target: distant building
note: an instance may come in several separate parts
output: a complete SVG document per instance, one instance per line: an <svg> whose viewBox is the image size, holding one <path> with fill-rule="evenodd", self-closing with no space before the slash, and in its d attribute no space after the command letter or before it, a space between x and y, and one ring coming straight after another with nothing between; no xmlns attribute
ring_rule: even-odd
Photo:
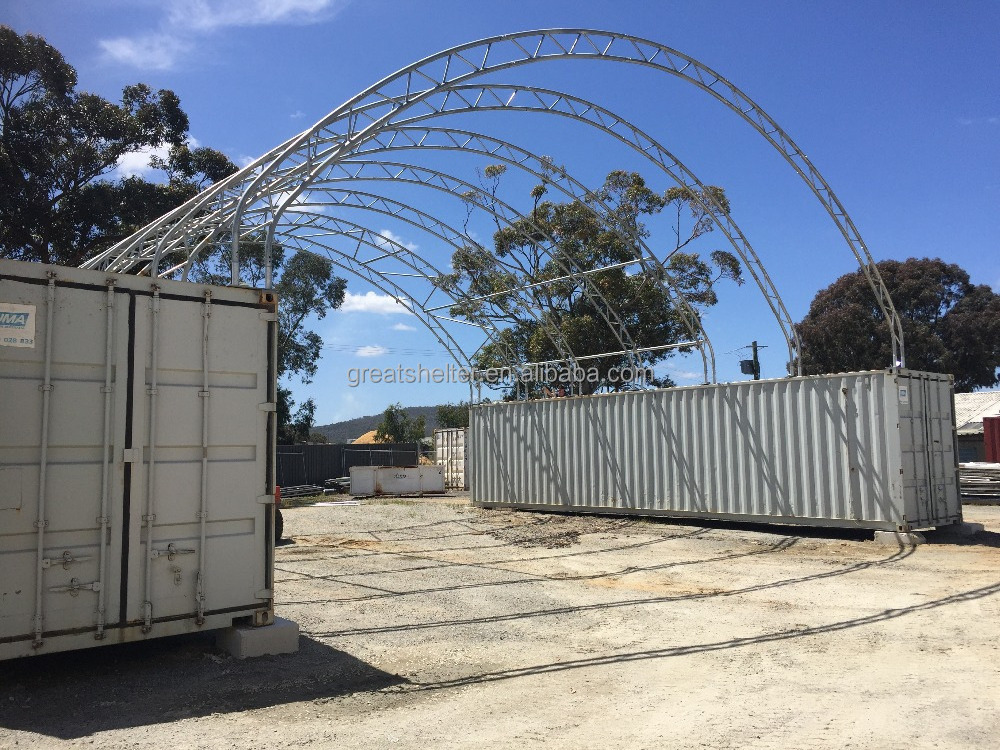
<svg viewBox="0 0 1000 750"><path fill-rule="evenodd" d="M985 461L985 452L983 418L990 416L1000 416L1000 390L955 394L956 430L957 428L959 461L963 463L970 462Z"/></svg>

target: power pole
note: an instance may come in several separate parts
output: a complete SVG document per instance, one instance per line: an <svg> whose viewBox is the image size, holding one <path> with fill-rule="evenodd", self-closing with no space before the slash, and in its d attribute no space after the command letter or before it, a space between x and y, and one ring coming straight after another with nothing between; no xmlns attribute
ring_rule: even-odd
<svg viewBox="0 0 1000 750"><path fill-rule="evenodd" d="M758 354L758 350L762 348L768 348L765 346L759 346L757 341L753 341L750 346L752 349L752 359L740 360L740 373L752 375L754 380L760 380L761 370L759 358ZM742 350L747 347L741 347Z"/></svg>

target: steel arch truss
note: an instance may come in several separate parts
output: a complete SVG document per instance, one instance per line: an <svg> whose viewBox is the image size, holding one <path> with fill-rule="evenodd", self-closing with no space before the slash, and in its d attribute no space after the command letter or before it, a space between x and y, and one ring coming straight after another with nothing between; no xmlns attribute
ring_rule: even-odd
<svg viewBox="0 0 1000 750"><path fill-rule="evenodd" d="M474 324L490 342L502 340L497 322L482 314L460 322L436 312L485 298L440 288L441 272L429 259L363 225L327 215L327 210L349 207L405 221L452 247L481 246L434 215L404 202L357 188L360 181L403 181L452 193L476 188L439 170L382 159L386 153L412 149L455 151L499 160L539 176L541 158L512 143L471 131L427 126L425 120L476 111L528 111L555 114L587 124L635 149L691 194L736 251L766 300L788 345L790 361L802 362L794 324L761 260L733 219L716 205L693 172L654 138L601 105L565 92L530 86L477 80L498 72L554 60L595 60L639 65L678 77L710 94L748 123L777 150L819 200L840 231L869 282L890 327L894 366L905 365L902 324L867 247L850 217L824 178L784 131L752 99L712 69L669 47L631 35L581 29L554 29L497 36L452 48L414 63L361 92L308 129L83 265L122 272L146 269L152 274L186 274L198 254L225 244L231 246L234 284L239 278L240 242L264 233L268 250L275 240L288 247L325 254L338 265L406 303L461 365L471 360L443 326L444 322ZM666 263L637 238L627 238L636 249L635 264L670 294L702 355L706 374L715 367L710 344L698 316L670 278ZM638 348L629 331L589 277L600 269L562 268L594 303L632 363L657 347ZM586 187L563 171L543 170L547 183L586 205L606 209ZM510 224L526 218L493 197L488 208L496 221ZM552 326L542 326L564 362L575 362L576 355ZM408 276L428 282L426 294L402 288L392 276ZM531 283L512 288L528 309L537 304ZM379 267L384 262L408 269L403 273ZM544 324L544 316L535 308L529 313ZM375 253L369 257L359 253L362 245ZM266 286L272 283L268 262Z"/></svg>

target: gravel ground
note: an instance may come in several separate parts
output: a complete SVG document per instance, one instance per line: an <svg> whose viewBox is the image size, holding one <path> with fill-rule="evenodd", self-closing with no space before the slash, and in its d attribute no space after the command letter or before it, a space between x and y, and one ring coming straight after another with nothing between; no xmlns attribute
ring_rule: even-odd
<svg viewBox="0 0 1000 750"><path fill-rule="evenodd" d="M215 748L335 747L340 748L481 747L622 748L996 748L1000 730L1000 506L966 506L966 521L983 523L986 530L969 537L936 532L919 548L895 549L875 545L869 534L480 510L454 498L287 509L287 543L277 549L278 614L300 623L301 649L296 655L239 661L215 649L206 634L0 663L0 747Z"/></svg>

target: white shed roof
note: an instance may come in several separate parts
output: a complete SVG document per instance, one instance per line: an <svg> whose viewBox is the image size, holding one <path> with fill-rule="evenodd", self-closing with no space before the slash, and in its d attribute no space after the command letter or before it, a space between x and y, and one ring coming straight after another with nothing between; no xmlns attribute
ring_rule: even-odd
<svg viewBox="0 0 1000 750"><path fill-rule="evenodd" d="M959 434L974 434L983 432L983 416L1000 416L1000 390L969 393L955 393L956 426Z"/></svg>

